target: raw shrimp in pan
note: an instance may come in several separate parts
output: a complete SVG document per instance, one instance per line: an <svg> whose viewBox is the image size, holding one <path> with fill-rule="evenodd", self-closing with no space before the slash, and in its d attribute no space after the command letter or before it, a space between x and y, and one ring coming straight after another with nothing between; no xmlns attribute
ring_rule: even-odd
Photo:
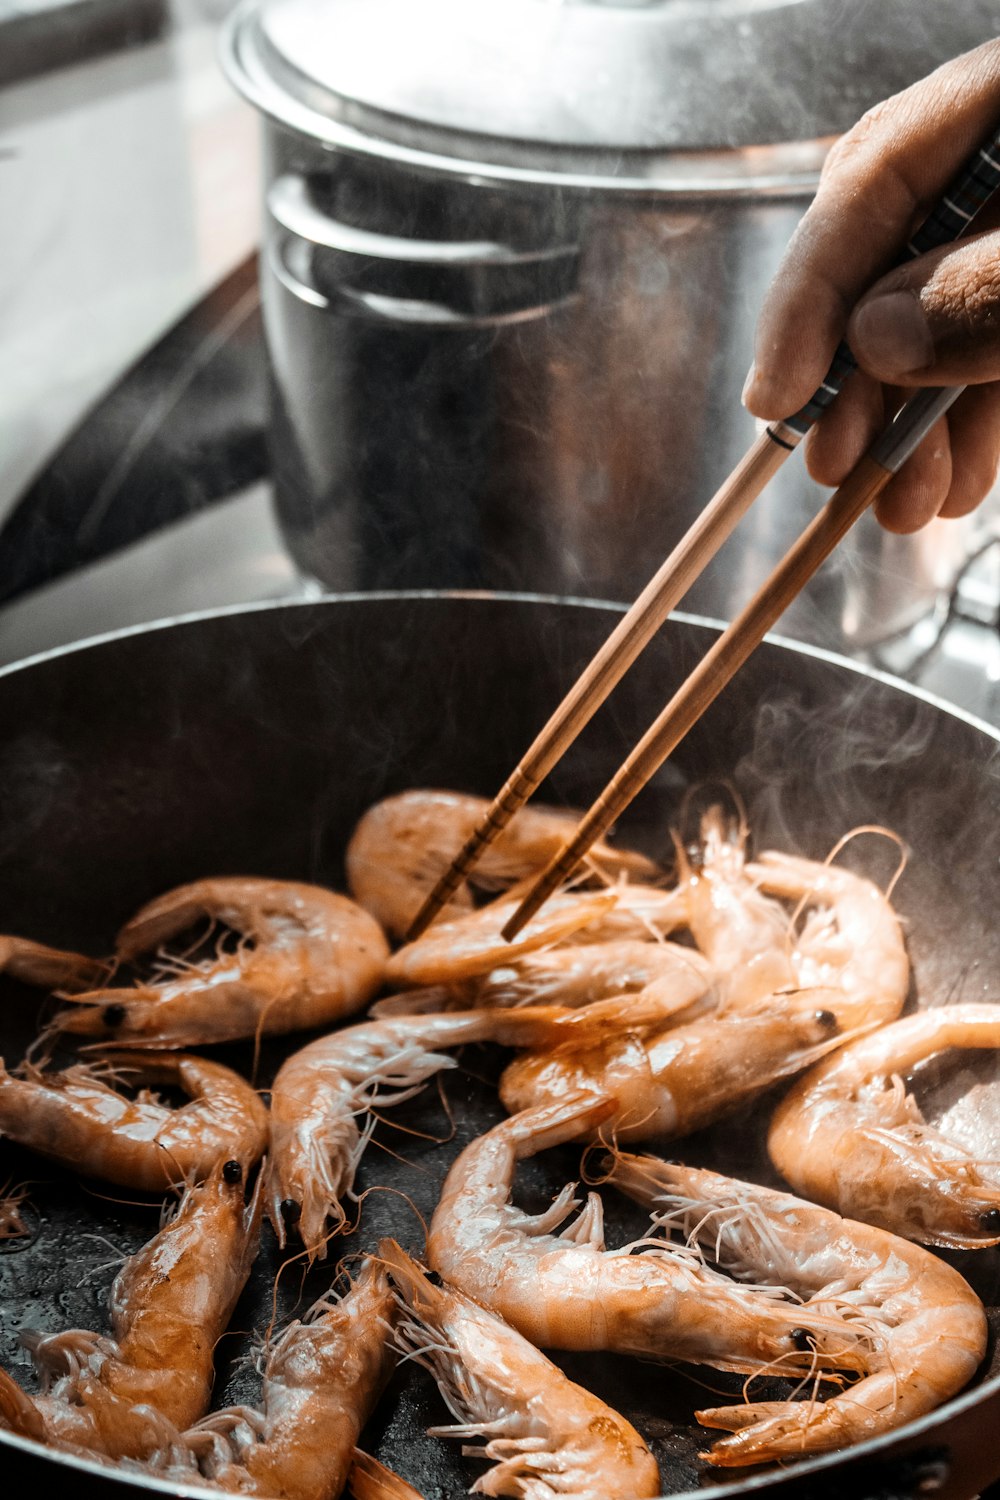
<svg viewBox="0 0 1000 1500"><path fill-rule="evenodd" d="M382 800L367 811L356 826L346 853L347 882L353 895L395 939L403 937L427 895L478 825L489 805L487 799L449 791L414 789ZM543 867L568 839L579 820L574 814L534 806L522 808L479 860L472 883L485 890L502 890ZM657 873L656 865L638 854L616 850L600 840L590 851L589 860L604 874L648 879ZM443 910L445 919L459 915L473 904L470 890L464 885Z"/></svg>
<svg viewBox="0 0 1000 1500"><path fill-rule="evenodd" d="M76 989L100 983L108 977L110 964L72 952L53 948L27 939L0 934L0 971L24 983L51 989Z"/></svg>
<svg viewBox="0 0 1000 1500"><path fill-rule="evenodd" d="M573 937L576 943L603 943L627 939L656 939L684 925L684 910L676 891L660 890L649 885L614 885L602 891L566 891L552 897L533 920L510 942L502 937L502 929L519 905L519 896L499 900L447 922L436 922L423 936L394 953L386 965L386 983L397 987L452 986L487 975L498 966L508 967L526 955Z"/></svg>
<svg viewBox="0 0 1000 1500"><path fill-rule="evenodd" d="M468 1003L480 1006L530 1006L550 1004L576 1008L614 997L645 992L654 984L659 995L675 994L679 1010L705 995L713 979L713 969L701 954L690 948L666 941L623 939L615 942L563 945L521 957L516 964L496 967L470 989Z"/></svg>
<svg viewBox="0 0 1000 1500"><path fill-rule="evenodd" d="M448 1286L434 1287L421 1268L392 1241L384 1241L379 1250L399 1291L401 1310L395 1341L401 1352L417 1359L435 1378L456 1423L430 1429L431 1435L487 1439L482 1448L463 1447L464 1454L489 1460L493 1466L472 1485L473 1493L537 1500L641 1500L661 1493L657 1463L637 1431L607 1404L572 1382L523 1336L471 1298Z"/></svg>
<svg viewBox="0 0 1000 1500"><path fill-rule="evenodd" d="M885 1231L847 1219L789 1195L705 1171L647 1157L619 1156L610 1169L610 1180L645 1206L659 1209L662 1226L681 1234L735 1277L780 1288L804 1301L784 1303L787 1318L808 1329L810 1316L828 1314L867 1332L856 1347L864 1354L864 1377L825 1401L809 1399L744 1404L699 1411L699 1422L732 1433L714 1444L706 1457L716 1465L741 1466L845 1447L900 1426L939 1406L968 1384L986 1352L987 1326L982 1304L961 1276L932 1254Z"/></svg>
<svg viewBox="0 0 1000 1500"><path fill-rule="evenodd" d="M242 1078L224 1065L193 1055L131 1052L108 1053L99 1064L77 1064L61 1072L46 1073L28 1063L19 1077L6 1071L0 1060L0 1134L91 1175L141 1191L160 1192L169 1185L205 1178L218 1161L234 1158L250 1167L264 1154L268 1135L268 1111L258 1095ZM191 1102L174 1110L144 1089L133 1098L112 1087L114 1079L140 1084L172 1084L188 1094Z"/></svg>
<svg viewBox="0 0 1000 1500"><path fill-rule="evenodd" d="M376 1018L448 1010L498 1007L513 1008L555 1004L565 1008L580 1008L625 995L656 995L664 1012L685 1010L708 995L714 974L706 959L693 949L666 941L623 939L612 943L566 944L523 955L514 962L493 968L480 979L472 979L450 987L438 986L412 991L405 991L376 1002L368 1012Z"/></svg>
<svg viewBox="0 0 1000 1500"><path fill-rule="evenodd" d="M570 1183L543 1214L531 1215L511 1204L510 1197L517 1162L550 1147L594 1132L615 1113L616 1102L590 1093L511 1117L466 1147L451 1168L426 1242L429 1265L448 1281L492 1310L539 1347L581 1350L609 1350L646 1357L704 1362L724 1370L754 1373L766 1369L792 1375L822 1368L862 1368L855 1335L838 1316L784 1305L769 1294L744 1287L708 1268L699 1257L663 1246L605 1251L601 1199L592 1192L578 1217L566 1223L578 1203Z"/></svg>
<svg viewBox="0 0 1000 1500"><path fill-rule="evenodd" d="M495 1041L514 1046L524 1040L539 1041L548 1031L554 1031L565 1012L554 1007L510 1012L501 1009L398 1017L347 1027L320 1038L290 1056L278 1072L271 1090L271 1147L267 1169L266 1206L282 1247L288 1226L295 1226L311 1260L325 1255L329 1235L343 1228L347 1219L341 1202L350 1191L369 1131L357 1121L373 1107L385 1108L409 1098L435 1073L455 1064L442 1050L472 1042Z"/></svg>
<svg viewBox="0 0 1000 1500"><path fill-rule="evenodd" d="M179 1439L191 1462L191 1471L178 1464L176 1449L163 1467L168 1478L197 1483L199 1475L220 1489L278 1500L337 1500L354 1459L354 1445L377 1400L395 1361L388 1342L396 1307L384 1269L371 1259L364 1262L350 1290L341 1298L325 1298L313 1306L303 1320L292 1323L265 1351L260 1409L236 1406L209 1414Z"/></svg>
<svg viewBox="0 0 1000 1500"><path fill-rule="evenodd" d="M623 1141L678 1138L705 1126L781 1079L813 1063L845 1040L834 1008L840 992L821 990L779 994L686 1021L684 1011L663 1023L648 995L601 1002L570 1014L558 1027L569 1040L522 1053L509 1064L499 1082L504 1106L511 1112L557 1102L582 1089L615 1094L618 1106L609 1128Z"/></svg>
<svg viewBox="0 0 1000 1500"><path fill-rule="evenodd" d="M1000 1165L989 1172L964 1149L924 1123L915 1099L907 1092L901 1076L932 1055L948 1048L997 1048L1000 1044L1000 1005L960 1004L935 1008L894 1022L852 1043L820 1063L795 1084L775 1113L767 1143L773 1162L797 1192L842 1213L924 1243L971 1249L1000 1243Z"/></svg>
<svg viewBox="0 0 1000 1500"><path fill-rule="evenodd" d="M112 1337L76 1329L52 1336L22 1336L48 1388L46 1394L30 1398L0 1371L0 1414L12 1430L70 1450L95 1450L111 1458L147 1458L205 1413L211 1393L215 1345L225 1330L257 1252L262 1198L260 1179L249 1205L244 1202L244 1167L236 1160L218 1164L207 1181L186 1190L175 1211L150 1242L126 1262L111 1288Z"/></svg>
<svg viewBox="0 0 1000 1500"><path fill-rule="evenodd" d="M775 901L763 894L747 873L745 851L747 832L744 823L726 819L720 807L712 806L701 819L699 844L693 850L676 841L678 868L677 894L683 903L685 923L700 950L711 963L720 980L720 996L728 1005L752 1000L797 983L788 951L789 920L786 911Z"/></svg>
<svg viewBox="0 0 1000 1500"><path fill-rule="evenodd" d="M909 981L909 965L898 920L888 899L872 882L840 866L769 851L747 866L747 874L764 892L792 901L805 903L809 910L802 930L787 946L797 985L802 988L832 987L843 995L836 1008L845 1029L896 1020L905 1004Z"/></svg>
<svg viewBox="0 0 1000 1500"><path fill-rule="evenodd" d="M318 886L259 878L203 879L167 893L142 908L119 933L118 957L127 963L151 952L204 919L224 924L241 936L237 949L197 963L178 959L161 961L162 975L153 982L72 995L73 1005L56 1016L52 1030L152 1047L187 1047L321 1026L359 1011L380 988L389 945L374 918L348 898Z"/></svg>

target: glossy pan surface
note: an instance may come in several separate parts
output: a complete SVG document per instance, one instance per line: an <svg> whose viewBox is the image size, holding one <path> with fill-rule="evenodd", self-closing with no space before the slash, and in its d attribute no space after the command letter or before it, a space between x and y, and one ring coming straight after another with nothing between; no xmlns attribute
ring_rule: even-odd
<svg viewBox="0 0 1000 1500"><path fill-rule="evenodd" d="M492 793L617 618L606 606L494 595L360 596L223 612L117 635L0 672L0 929L95 953L109 951L118 925L150 896L200 875L245 872L343 885L342 853L357 816L382 795L418 784ZM1000 999L999 743L991 731L923 697L815 651L766 642L631 811L628 833L650 853L667 853L667 829L687 785L719 779L737 787L747 803L756 848L774 845L820 858L849 827L876 822L894 829L912 851L894 899L904 918L920 1003ZM696 1459L705 1437L691 1415L705 1400L704 1382L739 1399L740 1379L604 1357L566 1357L565 1368L622 1409L646 1435L660 1463L664 1494L735 1492L800 1496L936 1493L957 1499L974 1495L1000 1468L991 1435L1000 1407L1000 1365L994 1340L975 1388L891 1440L768 1473L718 1474ZM0 1178L31 1179L31 1240L0 1247L1 1358L29 1386L21 1329L106 1328L106 1294L119 1261L156 1231L156 1210L73 1178L6 1144L0 1145ZM303 1286L298 1266L284 1270L276 1299L279 1316L327 1289L337 1260L391 1232L417 1252L443 1176L458 1149L503 1113L489 1084L504 1060L500 1051L468 1048L458 1069L393 1118L414 1134L383 1127L362 1168L359 1186L391 1188L367 1196L361 1226ZM554 775L546 800L586 806L716 632L708 623L673 619ZM447 1416L427 1376L411 1366L396 1376L366 1435L367 1445L433 1500L462 1495L483 1467L423 1430ZM270 1236L218 1357L217 1404L255 1399L257 1377L244 1360L251 1330L269 1326L278 1256ZM58 1457L0 1433L8 1483L63 1481L82 1497L149 1492L147 1480ZM670 1152L758 1181L774 1181L763 1147L765 1109L758 1105ZM44 1005L35 993L0 978L0 1051L10 1065L32 1037ZM568 1148L526 1165L517 1182L522 1201L538 1206L579 1169L579 1152ZM1000 1319L1000 1256L951 1256L985 1299L994 1333ZM1000 1103L990 1073L979 1069L975 1129L1000 1135ZM923 1101L933 1116L954 1107L970 1075L931 1078ZM869 839L846 855L883 880L896 864L893 845ZM267 1046L258 1080L265 1086L281 1057L304 1037ZM229 1047L219 1055L249 1070L250 1048ZM629 1216L615 1203L608 1217L629 1238Z"/></svg>

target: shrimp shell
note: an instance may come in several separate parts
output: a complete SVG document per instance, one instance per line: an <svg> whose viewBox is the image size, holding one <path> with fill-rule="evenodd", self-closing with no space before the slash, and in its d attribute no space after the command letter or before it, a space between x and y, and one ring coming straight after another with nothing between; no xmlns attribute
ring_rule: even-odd
<svg viewBox="0 0 1000 1500"><path fill-rule="evenodd" d="M394 1301L384 1269L370 1259L364 1262L350 1290L340 1299L326 1298L315 1304L303 1320L292 1323L267 1351L260 1408L235 1407L213 1412L182 1437L205 1478L220 1489L282 1500L337 1500L354 1459L355 1443L376 1402L394 1362L387 1338L394 1318Z"/></svg>
<svg viewBox="0 0 1000 1500"><path fill-rule="evenodd" d="M46 988L76 989L99 983L107 977L110 966L105 962L69 951L57 949L26 939L0 933L0 973L6 973L21 982Z"/></svg>
<svg viewBox="0 0 1000 1500"><path fill-rule="evenodd" d="M696 1258L664 1246L635 1253L605 1251L601 1200L592 1192L577 1219L559 1228L579 1204L569 1184L544 1214L529 1215L509 1202L516 1163L546 1148L593 1132L617 1112L617 1101L590 1092L513 1116L467 1146L452 1166L433 1217L427 1243L428 1264L453 1285L479 1301L541 1348L613 1351L660 1359L682 1359L748 1373L778 1364L788 1374L832 1366L835 1358L824 1349L832 1339L837 1367L852 1366L851 1337L840 1319L795 1308L794 1316L772 1296L737 1285ZM809 1333L814 1346L803 1352L802 1329Z"/></svg>
<svg viewBox="0 0 1000 1500"><path fill-rule="evenodd" d="M264 1154L268 1135L268 1112L258 1095L241 1077L223 1065L194 1055L124 1052L107 1054L102 1065L126 1072L134 1082L174 1084L184 1090L193 1102L174 1110L145 1093L131 1099L110 1086L91 1063L48 1074L28 1065L23 1078L7 1073L0 1059L0 1134L91 1175L142 1191L161 1192L170 1184L205 1178L218 1161L234 1158L251 1166Z"/></svg>
<svg viewBox="0 0 1000 1500"><path fill-rule="evenodd" d="M409 1098L437 1071L454 1066L452 1059L438 1049L489 1040L516 1044L518 1040L536 1041L554 1031L565 1012L553 1007L519 1011L489 1010L398 1017L347 1027L314 1041L287 1058L275 1078L271 1093L271 1147L266 1190L267 1211L282 1247L286 1239L286 1225L294 1223L311 1260L325 1255L328 1238L347 1224L342 1201L349 1192L368 1134L356 1121L377 1103L381 1109Z"/></svg>
<svg viewBox="0 0 1000 1500"><path fill-rule="evenodd" d="M348 898L318 886L259 878L228 877L200 880L167 893L142 908L119 933L118 956L131 962L205 919L224 923L245 939L236 950L199 963L176 962L168 975L152 983L90 991L72 997L73 1007L56 1017L52 1030L159 1048L194 1046L265 1034L277 1034L334 1022L362 1008L380 987L389 946L375 919Z"/></svg>
<svg viewBox="0 0 1000 1500"><path fill-rule="evenodd" d="M402 1352L414 1357L433 1374L456 1423L431 1429L431 1435L488 1438L482 1448L464 1448L465 1453L492 1461L493 1467L475 1481L472 1493L542 1500L563 1496L578 1500L640 1500L660 1494L659 1472L652 1454L631 1424L594 1395L574 1383L525 1338L470 1297L446 1285L435 1288L422 1269L393 1241L382 1241L380 1253L398 1287L402 1313L395 1338Z"/></svg>
<svg viewBox="0 0 1000 1500"><path fill-rule="evenodd" d="M249 1204L244 1203L244 1171L238 1161L218 1165L205 1183L188 1188L173 1214L149 1243L127 1261L111 1286L111 1338L80 1329L49 1336L23 1335L48 1392L31 1398L6 1379L0 1409L12 1429L70 1451L94 1450L112 1458L146 1459L202 1415L208 1404L214 1372L214 1348L226 1328L256 1255L261 1217L261 1179Z"/></svg>
<svg viewBox="0 0 1000 1500"><path fill-rule="evenodd" d="M982 1304L960 1274L930 1253L883 1230L856 1222L792 1196L707 1171L645 1157L617 1156L609 1178L644 1206L661 1206L663 1224L682 1231L736 1277L772 1282L804 1300L786 1314L807 1329L814 1313L841 1318L846 1340L854 1329L866 1331L850 1348L863 1361L862 1378L830 1399L763 1403L698 1411L699 1422L731 1432L703 1456L718 1466L741 1466L837 1449L894 1429L934 1409L966 1386L986 1353L987 1326Z"/></svg>
<svg viewBox="0 0 1000 1500"><path fill-rule="evenodd" d="M679 1138L712 1122L779 1080L811 1064L844 1041L834 1009L840 992L823 991L782 994L689 1020L684 1010L676 1018L658 1015L654 994L602 1002L578 1012L560 1024L559 1033L570 1038L560 1045L524 1052L508 1065L500 1081L501 1100L510 1112L555 1103L582 1089L613 1094L621 1101L610 1126L621 1141Z"/></svg>
<svg viewBox="0 0 1000 1500"><path fill-rule="evenodd" d="M360 818L349 843L345 862L351 894L397 939L404 936L428 894L483 818L490 803L484 798L450 791L414 789L386 798L373 806ZM523 807L480 858L472 883L485 890L503 889L546 865L571 835L578 819L576 815L536 806ZM657 873L655 864L638 854L615 850L602 840L590 850L590 861L609 875L627 873L647 880ZM472 896L468 886L460 887L444 910L446 921L471 908Z"/></svg>
<svg viewBox="0 0 1000 1500"><path fill-rule="evenodd" d="M747 867L747 873L764 892L806 904L812 910L800 935L790 946L789 957L800 988L827 987L840 990L842 997L836 1008L846 1029L896 1020L908 994L909 966L899 922L889 901L873 882L842 867L769 851Z"/></svg>
<svg viewBox="0 0 1000 1500"><path fill-rule="evenodd" d="M947 1048L997 1048L1000 1044L1000 1005L962 1004L935 1008L894 1022L853 1042L820 1063L795 1084L774 1114L767 1145L774 1163L797 1192L839 1212L922 1243L971 1249L1000 1243L1000 1180L990 1178L967 1151L924 1123L914 1098L908 1094L900 1076L928 1057Z"/></svg>

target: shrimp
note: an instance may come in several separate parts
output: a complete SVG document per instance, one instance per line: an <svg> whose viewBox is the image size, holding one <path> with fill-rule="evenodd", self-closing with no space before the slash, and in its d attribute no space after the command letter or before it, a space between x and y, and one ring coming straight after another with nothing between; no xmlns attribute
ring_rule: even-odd
<svg viewBox="0 0 1000 1500"><path fill-rule="evenodd" d="M696 851L686 849L675 839L679 870L678 893L684 901L685 923L698 946L723 981L725 1003L731 1004L753 999L795 983L795 975L786 950L788 918L780 905L763 894L748 874L745 859L746 828L742 821L736 826L725 819L721 808L713 805L701 819L700 838Z"/></svg>
<svg viewBox="0 0 1000 1500"><path fill-rule="evenodd" d="M474 1482L472 1493L540 1500L563 1496L576 1500L640 1500L660 1494L658 1465L638 1432L612 1408L572 1381L525 1338L471 1298L448 1286L434 1287L421 1268L394 1241L383 1241L379 1250L398 1289L402 1315L395 1338L400 1349L426 1367L434 1377L456 1423L430 1430L431 1436L486 1437L483 1448L463 1448L467 1455L491 1460L494 1466Z"/></svg>
<svg viewBox="0 0 1000 1500"><path fill-rule="evenodd" d="M268 1131L268 1111L257 1094L237 1073L222 1065L197 1056L121 1052L108 1054L104 1062L137 1081L173 1084L185 1091L193 1102L174 1110L144 1091L132 1099L112 1088L92 1065L75 1065L61 1072L47 1074L28 1064L21 1078L7 1072L0 1059L0 1133L51 1157L105 1180L144 1191L160 1192L169 1184L206 1177L218 1161L233 1158L252 1166L265 1151Z"/></svg>
<svg viewBox="0 0 1000 1500"><path fill-rule="evenodd" d="M394 1362L387 1340L394 1316L394 1301L384 1269L368 1258L348 1292L339 1300L328 1296L315 1304L303 1320L292 1323L266 1352L260 1409L237 1407L214 1412L184 1433L182 1441L195 1459L202 1475L220 1489L282 1500L337 1500L354 1459L355 1443L376 1402Z"/></svg>
<svg viewBox="0 0 1000 1500"><path fill-rule="evenodd" d="M852 1350L864 1354L863 1378L827 1400L773 1401L696 1412L701 1424L730 1431L703 1456L718 1466L740 1466L840 1448L894 1429L932 1410L962 1389L974 1374L986 1351L987 1325L982 1304L962 1277L932 1254L881 1229L851 1221L795 1197L706 1171L648 1158L620 1156L611 1167L610 1180L646 1206L662 1206L662 1225L680 1230L737 1278L769 1283L805 1300L785 1303L785 1318L793 1323L817 1313L841 1317L846 1332L854 1325L868 1333Z"/></svg>
<svg viewBox="0 0 1000 1500"><path fill-rule="evenodd" d="M482 1303L538 1346L557 1349L610 1350L646 1357L704 1362L724 1370L752 1372L774 1364L791 1374L819 1367L860 1368L851 1333L839 1318L796 1308L794 1317L771 1296L742 1286L710 1270L699 1258L658 1246L634 1253L605 1251L601 1199L593 1192L575 1221L558 1230L578 1204L569 1183L544 1213L532 1216L509 1202L516 1163L546 1148L594 1132L617 1112L616 1100L590 1092L511 1117L468 1145L451 1167L426 1241L429 1265L453 1285Z"/></svg>
<svg viewBox="0 0 1000 1500"><path fill-rule="evenodd" d="M798 985L803 988L826 986L840 990L843 998L836 1008L844 1025L851 1028L896 1020L905 1002L909 983L909 965L898 920L889 901L874 883L844 868L770 851L746 867L748 875L766 893L806 903L813 909L789 955Z"/></svg>
<svg viewBox="0 0 1000 1500"><path fill-rule="evenodd" d="M623 1141L678 1138L712 1122L779 1080L811 1064L844 1041L836 1012L827 1006L836 996L825 990L773 996L720 1013L714 1011L685 1023L685 1013L664 1023L650 1004L646 1016L634 997L608 1001L571 1014L555 1033L570 1038L557 1045L524 1052L509 1064L500 1081L501 1100L510 1112L558 1101L582 1089L616 1094L620 1101L612 1126Z"/></svg>
<svg viewBox="0 0 1000 1500"><path fill-rule="evenodd" d="M6 1377L0 1408L3 1418L15 1431L73 1451L95 1450L111 1458L146 1458L203 1415L210 1397L215 1345L226 1328L255 1256L259 1237L262 1197L260 1178L249 1205L244 1203L244 1167L236 1159L217 1165L205 1183L187 1189L176 1210L150 1242L126 1262L111 1288L112 1337L78 1329L51 1336L23 1336L47 1387L46 1394L29 1398Z"/></svg>
<svg viewBox="0 0 1000 1500"><path fill-rule="evenodd" d="M936 1008L902 1019L852 1043L818 1065L797 1082L775 1112L768 1143L771 1159L797 1192L844 1214L923 1243L970 1249L1000 1243L1000 1177L989 1178L966 1150L924 1123L918 1107L900 1077L929 1056L947 1048L997 1048L1000 1044L1000 1005L966 1004Z"/></svg>
<svg viewBox="0 0 1000 1500"><path fill-rule="evenodd" d="M644 993L654 984L659 992L676 994L678 1011L705 995L714 974L711 967L701 955L690 948L669 942L622 939L616 942L565 945L526 955L514 963L494 968L468 990L468 1003L480 1006L533 1006L552 1003L567 1007L582 1007L613 996Z"/></svg>
<svg viewBox="0 0 1000 1500"><path fill-rule="evenodd" d="M206 918L224 923L242 936L235 953L221 951L205 962L168 961L155 982L85 992L71 997L74 1005L54 1019L52 1030L153 1047L187 1047L323 1025L360 1010L380 987L388 949L384 934L371 916L348 898L317 886L259 878L204 879L175 889L143 907L119 933L118 957L131 962Z"/></svg>
<svg viewBox="0 0 1000 1500"><path fill-rule="evenodd" d="M267 1170L266 1205L281 1246L285 1246L286 1226L295 1225L311 1261L326 1254L328 1220L335 1234L346 1226L342 1199L349 1193L369 1132L356 1121L377 1103L382 1107L407 1100L437 1071L454 1066L453 1060L439 1050L478 1041L537 1042L566 1014L555 1007L509 1012L502 1010L407 1016L344 1028L307 1045L284 1061L271 1090L271 1153Z"/></svg>
<svg viewBox="0 0 1000 1500"><path fill-rule="evenodd" d="M486 799L456 792L414 789L389 797L372 806L358 822L346 851L347 882L352 894L394 938L403 938L427 895L481 821L489 805ZM484 890L501 890L544 866L569 838L579 818L572 814L535 806L522 808L481 857L472 880ZM601 840L590 851L589 860L611 876L623 873L647 879L657 873L656 865L639 854L615 850ZM444 909L445 919L459 916L473 905L468 886L462 886Z"/></svg>
<svg viewBox="0 0 1000 1500"><path fill-rule="evenodd" d="M684 924L684 909L675 892L642 885L618 885L602 891L566 891L551 898L540 913L511 942L502 937L502 929L518 907L518 897L499 900L450 921L436 922L424 935L397 951L386 964L386 982L397 987L452 986L487 975L499 965L507 966L520 961L523 955L554 945L573 935L577 943L602 943L627 938L658 938Z"/></svg>
<svg viewBox="0 0 1000 1500"><path fill-rule="evenodd" d="M108 976L110 964L74 952L57 949L30 940L8 935L0 935L0 971L24 983L49 988L73 989L99 983Z"/></svg>

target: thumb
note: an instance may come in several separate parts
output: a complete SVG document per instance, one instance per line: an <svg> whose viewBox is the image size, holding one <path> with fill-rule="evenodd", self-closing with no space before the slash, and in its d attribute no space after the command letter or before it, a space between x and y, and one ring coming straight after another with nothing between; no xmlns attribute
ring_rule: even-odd
<svg viewBox="0 0 1000 1500"><path fill-rule="evenodd" d="M856 306L848 322L847 340L862 369L885 383L904 385L955 385L980 383L1000 379L1000 231L990 231L935 251L894 270L871 288Z"/></svg>

